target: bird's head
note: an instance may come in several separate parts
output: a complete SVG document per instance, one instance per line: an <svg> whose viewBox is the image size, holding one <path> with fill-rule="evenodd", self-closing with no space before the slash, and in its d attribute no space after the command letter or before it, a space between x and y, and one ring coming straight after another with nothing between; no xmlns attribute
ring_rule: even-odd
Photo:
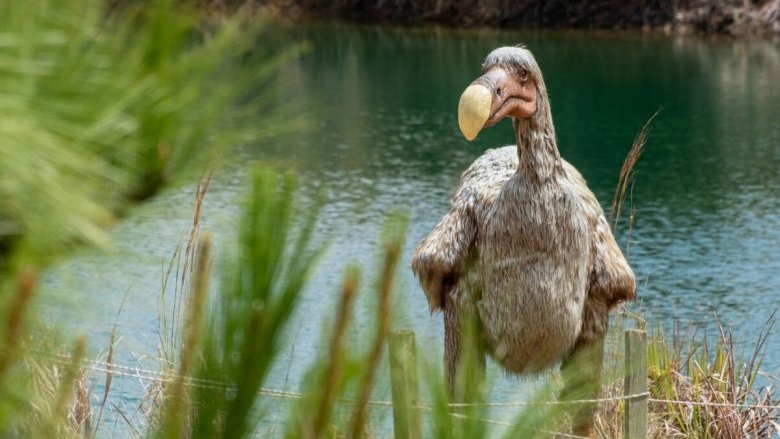
<svg viewBox="0 0 780 439"><path fill-rule="evenodd" d="M516 124L527 121L533 126L540 126L550 119L549 106L546 101L546 90L540 69L531 52L523 47L502 47L492 51L487 57L483 65L483 75L472 82L461 95L458 111L458 120L461 131L467 140L472 141L481 130L493 125L502 119L508 117L515 119Z"/></svg>

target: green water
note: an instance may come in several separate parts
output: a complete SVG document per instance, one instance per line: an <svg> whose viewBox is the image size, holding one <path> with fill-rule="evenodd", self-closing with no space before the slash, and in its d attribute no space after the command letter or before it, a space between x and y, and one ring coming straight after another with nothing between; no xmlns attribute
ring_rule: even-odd
<svg viewBox="0 0 780 439"><path fill-rule="evenodd" d="M222 244L231 240L244 176L254 160L271 160L291 165L300 172L305 203L318 192L328 200L317 230L332 239L330 249L302 300L291 331L289 347L273 375L271 385L294 389L319 347L324 323L330 317L343 267L351 261L366 266L365 284L372 285L381 222L390 211L406 207L412 217L398 289L398 326L414 328L427 358L436 363L442 351L441 317L429 315L424 296L406 266L413 249L447 209L447 198L459 175L484 149L514 142L510 123L504 122L484 132L476 142L468 143L460 136L456 122L456 104L462 89L480 74L480 62L491 49L501 45L523 43L535 53L548 86L561 154L581 171L604 206L608 207L623 158L641 124L662 107L639 165L631 199L636 212L629 254L638 279L641 304L651 321L670 327L675 315L685 325L712 325L712 311L734 328L738 346L749 348L762 324L780 303L780 46L768 42L603 33L415 30L323 25L279 30L286 39L309 41L313 49L286 69L279 88L279 104L309 119L309 128L284 139L243 147L223 165L207 198L204 221ZM170 191L134 213L116 228L114 249L108 253L87 251L53 269L47 280L49 292L41 305L46 315L74 333L88 333L95 349L105 346L124 292L130 289L119 322L119 359L130 364L145 355L156 355L158 303L162 267L185 232L191 217L192 186ZM496 400L516 400L521 383L497 373L492 397ZM776 375L780 370L779 337L773 334L764 368ZM129 381L119 403L131 408L140 396ZM373 324L365 297L357 319L359 328Z"/></svg>

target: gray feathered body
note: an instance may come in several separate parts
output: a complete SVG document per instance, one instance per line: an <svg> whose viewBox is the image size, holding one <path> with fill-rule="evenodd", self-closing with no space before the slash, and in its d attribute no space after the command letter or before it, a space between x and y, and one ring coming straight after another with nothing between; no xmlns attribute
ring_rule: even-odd
<svg viewBox="0 0 780 439"><path fill-rule="evenodd" d="M606 332L609 311L616 303L634 298L635 290L634 276L613 237L600 205L577 170L558 156L554 141L550 139L550 148L528 149L523 160L523 149L511 146L486 151L464 172L450 203L450 210L418 247L412 260L412 268L420 280L432 310L445 309L446 362L457 362L457 316L466 309L477 311L483 339L495 361L514 373L535 373L551 366L578 345L598 340Z"/></svg>

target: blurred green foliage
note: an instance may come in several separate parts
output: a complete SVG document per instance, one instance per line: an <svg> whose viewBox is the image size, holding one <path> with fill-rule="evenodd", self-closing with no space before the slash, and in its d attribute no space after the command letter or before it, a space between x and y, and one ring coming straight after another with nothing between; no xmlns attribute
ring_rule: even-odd
<svg viewBox="0 0 780 439"><path fill-rule="evenodd" d="M212 168L228 148L282 130L286 126L275 108L271 85L285 59L295 55L301 47L265 44L265 20L242 12L211 19L195 6L167 0L153 0L116 6L101 0L11 0L0 3L0 230L0 436L46 437L76 434L68 420L73 386L78 377L70 372L84 355L85 341L80 341L73 363L64 369L31 360L26 348L38 349L52 342L36 326L31 307L41 269L77 245L106 245L108 229L125 210L178 182L190 181Z"/></svg>
<svg viewBox="0 0 780 439"><path fill-rule="evenodd" d="M195 8L167 0L149 1L108 10L101 0L46 0L39 2L12 0L0 5L0 154L0 268L5 267L13 250L42 257L55 256L77 242L106 243L105 229L120 211L159 192L165 185L203 172L205 163L215 162L227 147L278 130L279 120L273 119L267 86L285 58L297 53L294 47L263 47L263 20L251 19L238 12L234 17L208 20Z"/></svg>

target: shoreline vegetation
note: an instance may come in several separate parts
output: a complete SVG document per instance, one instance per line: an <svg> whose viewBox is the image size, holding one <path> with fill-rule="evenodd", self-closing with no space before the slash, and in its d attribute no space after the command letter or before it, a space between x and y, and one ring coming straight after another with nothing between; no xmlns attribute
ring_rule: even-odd
<svg viewBox="0 0 780 439"><path fill-rule="evenodd" d="M744 37L749 36L780 37L780 0L662 0L654 2L631 0L577 0L565 2L550 2L542 0L511 1L507 0L308 0L249 0L248 4L289 20L306 19L334 19L365 23L412 25L429 24L468 28L475 27L575 29L608 29L617 30L636 29L674 34L688 34L692 33L719 34ZM207 6L214 11L241 4L242 1L211 0Z"/></svg>

